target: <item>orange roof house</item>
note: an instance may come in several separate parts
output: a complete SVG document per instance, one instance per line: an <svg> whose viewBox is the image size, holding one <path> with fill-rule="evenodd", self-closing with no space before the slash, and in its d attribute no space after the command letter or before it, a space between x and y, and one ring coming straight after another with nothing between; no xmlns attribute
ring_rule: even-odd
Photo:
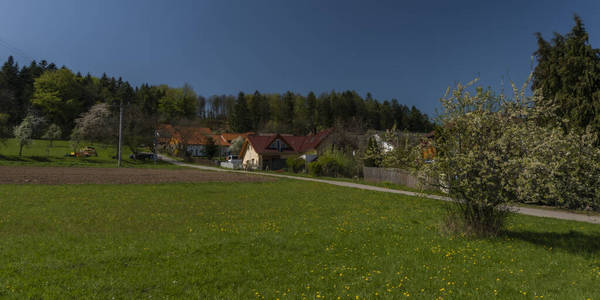
<svg viewBox="0 0 600 300"><path fill-rule="evenodd" d="M203 156L204 154L205 147L208 143L208 138L212 138L212 139L218 147L220 156L225 156L229 154L229 150L228 149L234 139L240 136L244 138L255 133L251 132L241 133L223 133L221 134L213 133L210 128L202 127L180 126L174 126L167 124L161 124L157 130L159 143L168 144L172 151L186 149L184 150L194 156Z"/></svg>
<svg viewBox="0 0 600 300"><path fill-rule="evenodd" d="M226 141L230 143L235 139L239 137L241 137L244 139L246 139L249 135L253 135L256 133L252 132L248 132L244 133L222 133L221 135Z"/></svg>

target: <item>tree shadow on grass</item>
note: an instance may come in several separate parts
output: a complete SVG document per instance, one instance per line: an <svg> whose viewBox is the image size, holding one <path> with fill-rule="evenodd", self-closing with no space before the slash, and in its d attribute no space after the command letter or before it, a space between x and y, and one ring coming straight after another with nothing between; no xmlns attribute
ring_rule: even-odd
<svg viewBox="0 0 600 300"><path fill-rule="evenodd" d="M29 158L34 161L39 162L48 162L52 161L47 157L39 156L30 156Z"/></svg>
<svg viewBox="0 0 600 300"><path fill-rule="evenodd" d="M543 246L547 248L551 247L554 249L561 249L573 254L597 257L600 253L600 232L589 233L583 233L571 230L571 231L562 233L550 232L515 231L507 231L503 233L503 236L513 239L517 239L538 245Z"/></svg>
<svg viewBox="0 0 600 300"><path fill-rule="evenodd" d="M0 160L11 161L26 161L23 157L15 156L8 156L0 155Z"/></svg>

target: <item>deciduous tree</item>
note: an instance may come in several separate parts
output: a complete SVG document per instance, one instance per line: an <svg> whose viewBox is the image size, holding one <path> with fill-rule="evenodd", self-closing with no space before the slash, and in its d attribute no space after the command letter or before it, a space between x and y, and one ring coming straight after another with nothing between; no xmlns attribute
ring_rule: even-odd
<svg viewBox="0 0 600 300"><path fill-rule="evenodd" d="M63 133L70 132L76 117L85 110L85 106L81 104L82 89L75 75L69 69L63 68L55 71L47 71L35 80L34 86L35 90L32 99L32 104L41 110L50 122L59 125Z"/></svg>
<svg viewBox="0 0 600 300"><path fill-rule="evenodd" d="M53 141L62 137L62 132L59 126L55 124L51 124L46 131L42 138L46 139L50 141L49 146L50 147L54 146L53 145Z"/></svg>
<svg viewBox="0 0 600 300"><path fill-rule="evenodd" d="M22 151L24 146L30 145L33 133L34 126L36 122L35 118L32 114L28 114L19 125L14 128L13 133L19 147L19 156L22 156Z"/></svg>

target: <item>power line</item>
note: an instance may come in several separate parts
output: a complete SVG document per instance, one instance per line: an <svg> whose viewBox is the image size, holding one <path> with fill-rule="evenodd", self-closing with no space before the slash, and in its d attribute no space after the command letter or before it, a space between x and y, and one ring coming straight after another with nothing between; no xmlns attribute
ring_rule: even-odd
<svg viewBox="0 0 600 300"><path fill-rule="evenodd" d="M19 56L28 60L32 61L35 60L24 51L17 47L13 46L1 37L0 38L0 46L2 46L11 52L11 54Z"/></svg>

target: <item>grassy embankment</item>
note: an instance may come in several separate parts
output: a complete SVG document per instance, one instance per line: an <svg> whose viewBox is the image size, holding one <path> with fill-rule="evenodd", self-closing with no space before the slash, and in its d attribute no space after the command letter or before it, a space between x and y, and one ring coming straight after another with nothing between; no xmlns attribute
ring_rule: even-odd
<svg viewBox="0 0 600 300"><path fill-rule="evenodd" d="M352 189L311 182L280 180L275 182L234 184L224 183L142 185L17 185L0 185L0 250L0 296L11 298L170 298L250 299L346 299L409 298L437 299L596 299L600 297L600 227L596 225L518 215L512 216L507 231L499 237L487 239L472 239L444 234L439 225L446 203L427 199Z"/></svg>
<svg viewBox="0 0 600 300"><path fill-rule="evenodd" d="M73 151L69 141L53 141L53 147L49 148L49 141L45 140L33 140L31 145L24 147L22 156L19 156L19 148L15 139L7 139L4 144L0 143L0 165L40 166L91 167L116 167L117 160L112 158L117 154L116 146L112 145L94 144L90 144L82 143L80 147L89 146L93 146L97 149L98 156L84 157L69 157L64 155ZM131 150L127 147L123 147L122 158L122 167L140 167L179 168L170 164L159 161L155 165L153 161L143 161L130 159Z"/></svg>

